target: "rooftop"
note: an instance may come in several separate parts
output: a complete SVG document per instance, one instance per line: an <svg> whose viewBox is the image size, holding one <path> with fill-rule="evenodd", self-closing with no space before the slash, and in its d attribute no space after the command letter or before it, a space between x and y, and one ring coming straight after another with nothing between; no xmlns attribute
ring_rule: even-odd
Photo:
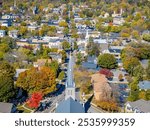
<svg viewBox="0 0 150 130"><path fill-rule="evenodd" d="M102 44L107 44L107 40L105 39L95 39L93 40L95 43Z"/></svg>
<svg viewBox="0 0 150 130"><path fill-rule="evenodd" d="M150 112L150 101L146 101L142 99L140 100L139 100L132 102L128 102L128 103L133 109L137 109L141 111L146 113Z"/></svg>
<svg viewBox="0 0 150 130"><path fill-rule="evenodd" d="M96 64L89 62L83 62L82 65L82 67L86 69L90 69L99 70L99 68Z"/></svg>
<svg viewBox="0 0 150 130"><path fill-rule="evenodd" d="M0 113L11 113L12 108L13 104L11 103L6 103L0 102Z"/></svg>
<svg viewBox="0 0 150 130"><path fill-rule="evenodd" d="M73 73L74 60L73 55L72 57L70 53L69 64L68 62L68 67L67 71L68 69L67 74L67 78L66 87L74 87Z"/></svg>
<svg viewBox="0 0 150 130"><path fill-rule="evenodd" d="M85 113L85 111L82 105L83 104L81 104L74 100L70 97L69 99L68 97L68 99L61 102L60 103L56 109L56 113Z"/></svg>
<svg viewBox="0 0 150 130"><path fill-rule="evenodd" d="M121 50L119 49L109 49L109 52L112 53L121 53Z"/></svg>
<svg viewBox="0 0 150 130"><path fill-rule="evenodd" d="M140 61L142 66L146 69L148 66L148 64L149 60L144 60L146 59Z"/></svg>
<svg viewBox="0 0 150 130"><path fill-rule="evenodd" d="M150 81L145 81L147 80L143 81L140 81L139 84L139 88L142 89L150 89Z"/></svg>

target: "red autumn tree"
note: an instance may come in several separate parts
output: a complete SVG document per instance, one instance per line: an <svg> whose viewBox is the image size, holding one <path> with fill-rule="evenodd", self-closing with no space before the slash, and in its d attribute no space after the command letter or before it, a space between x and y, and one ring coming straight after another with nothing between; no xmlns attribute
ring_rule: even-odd
<svg viewBox="0 0 150 130"><path fill-rule="evenodd" d="M108 69L102 69L98 72L101 74L103 74L108 78L109 78L113 77L113 73Z"/></svg>
<svg viewBox="0 0 150 130"><path fill-rule="evenodd" d="M40 92L34 92L31 96L27 102L27 106L32 109L38 108L39 105L41 100L42 100L43 96L44 95Z"/></svg>

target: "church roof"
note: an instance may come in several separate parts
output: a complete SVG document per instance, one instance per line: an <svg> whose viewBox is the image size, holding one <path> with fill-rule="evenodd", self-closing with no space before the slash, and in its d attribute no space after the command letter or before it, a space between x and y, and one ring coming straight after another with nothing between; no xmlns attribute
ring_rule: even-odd
<svg viewBox="0 0 150 130"><path fill-rule="evenodd" d="M70 97L69 99L68 97L68 99L61 102L60 103L56 109L56 113L85 113L85 111L82 105L76 101L74 100Z"/></svg>
<svg viewBox="0 0 150 130"><path fill-rule="evenodd" d="M67 88L71 88L74 87L73 73L73 67L74 65L73 56L70 55L70 57L68 65L68 67L67 71L68 69L67 74L67 79L66 86Z"/></svg>

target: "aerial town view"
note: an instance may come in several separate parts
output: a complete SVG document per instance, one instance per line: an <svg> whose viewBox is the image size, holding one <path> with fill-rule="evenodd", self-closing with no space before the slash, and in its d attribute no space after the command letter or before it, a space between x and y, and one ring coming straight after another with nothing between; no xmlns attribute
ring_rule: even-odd
<svg viewBox="0 0 150 130"><path fill-rule="evenodd" d="M0 0L0 113L150 113L150 0Z"/></svg>

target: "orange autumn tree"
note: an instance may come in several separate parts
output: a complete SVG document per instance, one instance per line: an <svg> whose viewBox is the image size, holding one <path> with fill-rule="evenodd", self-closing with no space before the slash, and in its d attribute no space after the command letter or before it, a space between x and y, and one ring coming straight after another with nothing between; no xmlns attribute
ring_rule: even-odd
<svg viewBox="0 0 150 130"><path fill-rule="evenodd" d="M42 100L43 96L44 95L40 92L34 92L29 99L28 101L27 99L27 106L32 109L34 109L38 108L41 100Z"/></svg>
<svg viewBox="0 0 150 130"><path fill-rule="evenodd" d="M56 81L55 83L56 76L54 71L48 67L47 67L43 66L45 67L35 68L34 67L30 69L25 71L26 72L20 73L20 74L18 78L16 83L17 87L19 87L25 90L30 94L33 94L31 93L39 91L43 93L44 95L53 91L56 90Z"/></svg>

